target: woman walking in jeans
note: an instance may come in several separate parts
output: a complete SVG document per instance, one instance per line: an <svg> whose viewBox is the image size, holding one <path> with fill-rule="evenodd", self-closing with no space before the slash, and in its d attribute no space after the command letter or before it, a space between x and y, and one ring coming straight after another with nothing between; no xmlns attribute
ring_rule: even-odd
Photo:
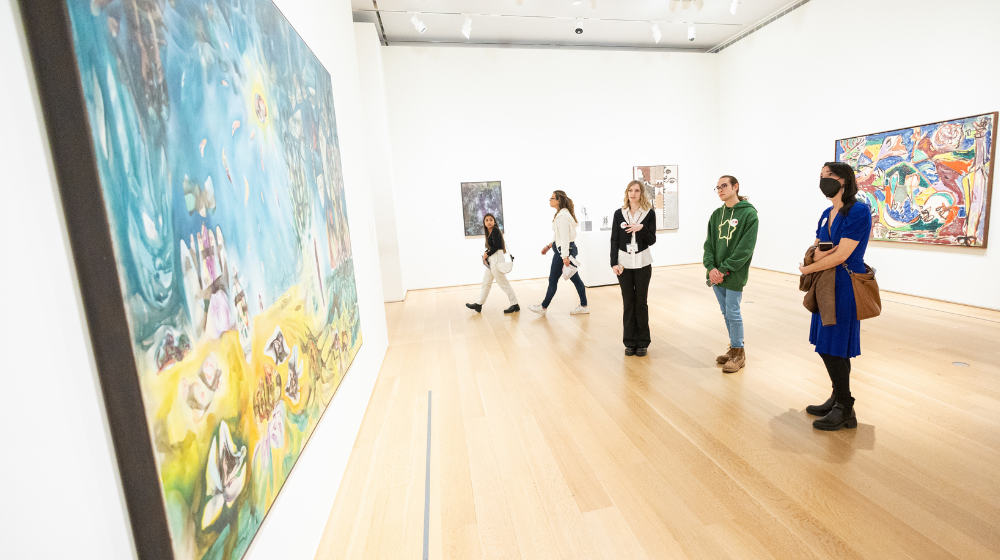
<svg viewBox="0 0 1000 560"><path fill-rule="evenodd" d="M749 270L755 246L758 228L757 210L739 192L739 184L735 177L726 174L720 178L715 191L724 204L713 212L709 222L704 251L703 263L707 271L708 282L712 286L724 317L730 340L730 347L726 354L717 357L717 363L723 364L723 373L735 373L745 366L744 333L740 307L743 289L747 282Z"/></svg>
<svg viewBox="0 0 1000 560"><path fill-rule="evenodd" d="M542 303L528 306L530 310L541 315L545 315L548 307L556 292L563 267L570 265L570 256L575 257L578 253L577 247L574 241L577 235L578 222L575 216L573 201L568 197L564 191L556 190L550 198L550 206L557 210L552 223L554 235L554 241L544 247L541 252L544 256L551 248L554 252L550 273L547 293ZM580 305L572 310L570 314L586 314L590 312L587 306L586 289L578 271L570 278L576 288L580 298Z"/></svg>

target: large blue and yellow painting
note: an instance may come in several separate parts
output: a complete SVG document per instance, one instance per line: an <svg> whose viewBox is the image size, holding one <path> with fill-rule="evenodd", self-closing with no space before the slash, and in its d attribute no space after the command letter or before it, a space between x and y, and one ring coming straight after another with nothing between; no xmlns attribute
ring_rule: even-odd
<svg viewBox="0 0 1000 560"><path fill-rule="evenodd" d="M858 198L867 202L874 212L871 239L985 248L987 240L997 113L992 113L836 141L836 161L848 163L855 169L859 191Z"/></svg>
<svg viewBox="0 0 1000 560"><path fill-rule="evenodd" d="M247 549L361 345L357 296L330 75L270 0L66 0L91 131L148 426L156 460L175 558L240 558Z"/></svg>

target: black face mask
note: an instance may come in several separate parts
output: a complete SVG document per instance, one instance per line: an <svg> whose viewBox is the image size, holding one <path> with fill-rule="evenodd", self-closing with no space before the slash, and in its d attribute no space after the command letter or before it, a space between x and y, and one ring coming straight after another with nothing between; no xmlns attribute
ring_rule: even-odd
<svg viewBox="0 0 1000 560"><path fill-rule="evenodd" d="M820 188L826 198L834 198L843 186L838 180L831 178L821 178L820 183Z"/></svg>

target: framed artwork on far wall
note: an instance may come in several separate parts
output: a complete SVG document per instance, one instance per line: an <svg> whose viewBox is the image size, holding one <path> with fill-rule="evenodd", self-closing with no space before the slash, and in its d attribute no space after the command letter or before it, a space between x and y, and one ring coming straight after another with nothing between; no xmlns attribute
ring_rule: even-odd
<svg viewBox="0 0 1000 560"><path fill-rule="evenodd" d="M642 181L646 189L656 217L657 230L673 230L679 228L678 175L678 165L655 165L653 166L634 166L633 171L633 179Z"/></svg>
<svg viewBox="0 0 1000 560"><path fill-rule="evenodd" d="M867 203L872 209L872 240L980 248L987 246L998 112L978 115L837 140L835 144L835 161L849 164L855 171L859 190L858 199Z"/></svg>
<svg viewBox="0 0 1000 560"><path fill-rule="evenodd" d="M271 0L94 0L20 0L20 6L31 53L69 237L138 558L179 560L240 559L246 553L324 415L363 342L331 75Z"/></svg>
<svg viewBox="0 0 1000 560"><path fill-rule="evenodd" d="M504 231L502 196L501 185L500 181L490 181L486 182L461 182L461 195L463 211L464 233L466 237L480 236L485 235L483 220L485 214L491 213L495 216L497 224L501 231Z"/></svg>

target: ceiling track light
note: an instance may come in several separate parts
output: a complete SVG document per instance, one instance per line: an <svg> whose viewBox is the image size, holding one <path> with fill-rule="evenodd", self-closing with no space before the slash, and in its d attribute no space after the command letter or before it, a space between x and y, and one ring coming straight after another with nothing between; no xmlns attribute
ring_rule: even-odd
<svg viewBox="0 0 1000 560"><path fill-rule="evenodd" d="M741 4L741 0L732 0L730 10L731 13L734 17L736 14L738 9L740 4Z"/></svg>
<svg viewBox="0 0 1000 560"><path fill-rule="evenodd" d="M419 34L423 34L427 29L426 25L417 17L419 15L416 13L414 13L410 20L416 30Z"/></svg>
<svg viewBox="0 0 1000 560"><path fill-rule="evenodd" d="M687 39L690 41L694 41L696 37L696 28L694 23L689 23L688 26Z"/></svg>
<svg viewBox="0 0 1000 560"><path fill-rule="evenodd" d="M462 33L467 40L471 38L472 24L471 17L467 15L463 24L462 29Z"/></svg>
<svg viewBox="0 0 1000 560"><path fill-rule="evenodd" d="M662 38L662 34L660 29L657 23L653 23L651 30L655 43L659 43Z"/></svg>

